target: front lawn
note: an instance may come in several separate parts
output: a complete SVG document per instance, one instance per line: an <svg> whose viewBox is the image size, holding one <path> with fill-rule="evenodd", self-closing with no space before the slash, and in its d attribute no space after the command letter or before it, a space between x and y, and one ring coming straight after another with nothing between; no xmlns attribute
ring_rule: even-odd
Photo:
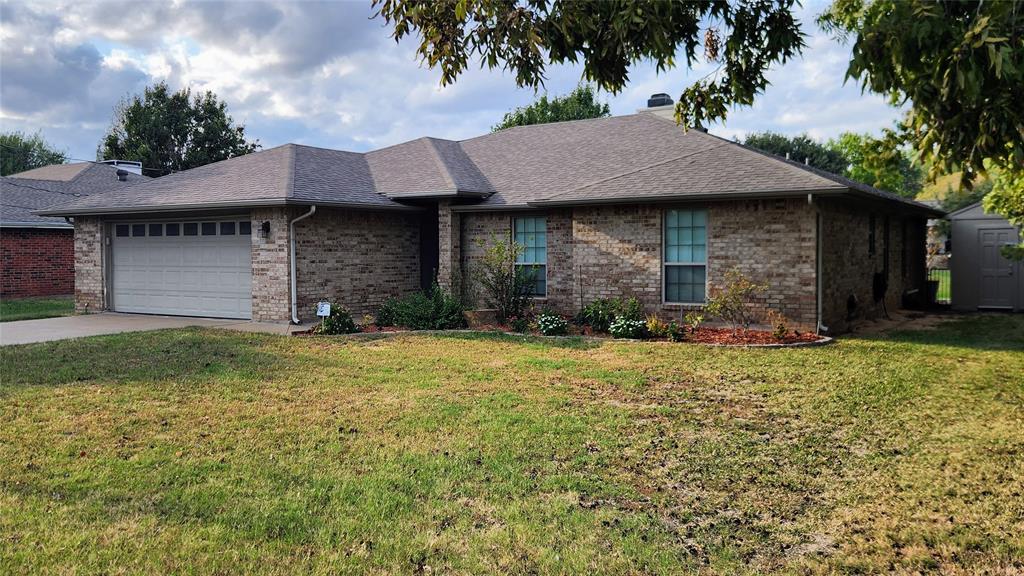
<svg viewBox="0 0 1024 576"><path fill-rule="evenodd" d="M990 316L957 321L933 330L854 339L815 349L750 350L653 343L538 341L511 336L405 335L383 339L291 338L189 329L0 348L0 573L196 573L200 574L387 573L780 573L877 572L1016 573L1024 568L1024 317Z"/></svg>
<svg viewBox="0 0 1024 576"><path fill-rule="evenodd" d="M64 297L58 296L56 297L44 297L22 298L13 299L9 298L0 299L0 322L45 318L71 315L74 310L73 298L69 296Z"/></svg>

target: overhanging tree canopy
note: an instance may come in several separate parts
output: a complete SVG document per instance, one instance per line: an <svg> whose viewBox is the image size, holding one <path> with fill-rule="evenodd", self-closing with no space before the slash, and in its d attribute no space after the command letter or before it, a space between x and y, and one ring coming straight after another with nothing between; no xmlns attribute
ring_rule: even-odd
<svg viewBox="0 0 1024 576"><path fill-rule="evenodd" d="M490 68L503 67L513 73L519 86L542 87L547 64L582 63L584 78L615 94L628 82L628 66L642 60L653 60L659 72L674 67L680 49L690 68L700 61L700 47L708 59L717 63L716 71L685 89L676 106L677 119L687 126L702 125L725 117L731 104L749 105L768 84L765 74L773 64L783 63L800 52L805 42L791 8L796 0L769 0L685 2L637 2L629 0L607 0L600 2L529 0L522 2L503 0L373 0L380 16L393 26L396 41L418 31L421 41L417 52L430 67L440 68L442 85L454 82L474 58Z"/></svg>

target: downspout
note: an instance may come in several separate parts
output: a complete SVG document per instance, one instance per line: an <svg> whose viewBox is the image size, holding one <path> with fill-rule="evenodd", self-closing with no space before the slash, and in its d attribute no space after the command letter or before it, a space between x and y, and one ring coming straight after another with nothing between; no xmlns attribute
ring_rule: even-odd
<svg viewBox="0 0 1024 576"><path fill-rule="evenodd" d="M292 323L296 324L300 324L297 314L297 288L296 275L297 271L296 254L295 224L300 221L313 215L316 211L316 205L311 205L308 212L297 217L289 222L290 258L290 275L291 309Z"/></svg>
<svg viewBox="0 0 1024 576"><path fill-rule="evenodd" d="M822 229L821 222L822 220L820 208L814 201L813 194L809 193L807 197L808 204L814 207L816 219L816 231L815 229L816 243L815 265L816 273L816 334L820 335L824 332L826 332L830 329L822 323L823 311L823 299L822 295L823 285L823 260L822 256L823 248Z"/></svg>

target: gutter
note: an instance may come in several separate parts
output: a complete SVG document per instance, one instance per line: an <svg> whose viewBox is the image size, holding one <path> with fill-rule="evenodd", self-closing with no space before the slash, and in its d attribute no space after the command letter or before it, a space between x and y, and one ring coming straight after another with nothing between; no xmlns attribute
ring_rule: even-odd
<svg viewBox="0 0 1024 576"><path fill-rule="evenodd" d="M816 334L820 335L830 329L822 323L823 314L823 299L822 295L823 285L823 261L822 254L823 250L822 221L822 217L819 205L814 202L814 195L811 193L807 193L807 203L814 208L816 218L815 241L816 303Z"/></svg>
<svg viewBox="0 0 1024 576"><path fill-rule="evenodd" d="M55 222L0 222L0 228L7 228L16 229L20 228L29 229L58 229L69 230L73 229L73 225L65 223Z"/></svg>
<svg viewBox="0 0 1024 576"><path fill-rule="evenodd" d="M369 210L419 212L422 208L395 203L393 205L351 202L309 201L271 198L240 201L218 202L168 205L154 205L123 207L52 209L33 211L35 215L46 216L105 215L112 214L133 214L207 211L225 209L250 208L256 206L317 206Z"/></svg>
<svg viewBox="0 0 1024 576"><path fill-rule="evenodd" d="M297 271L296 254L295 223L312 216L316 212L317 206L311 205L309 211L297 217L289 222L290 258L291 309L292 324L300 324L297 314L297 288L296 275Z"/></svg>
<svg viewBox="0 0 1024 576"><path fill-rule="evenodd" d="M816 194L839 195L846 193L847 188L822 188L824 189L784 190L774 190L751 192L720 192L700 194L684 194L656 196L620 196L612 198L566 200L546 199L530 201L524 204L490 205L485 204L479 205L469 204L451 207L454 212L486 212L535 210L550 207L592 206L630 204L660 204L686 202L743 200L748 199L774 199L797 198L810 193Z"/></svg>
<svg viewBox="0 0 1024 576"><path fill-rule="evenodd" d="M664 195L655 197L645 196L623 196L612 198L572 200L543 199L527 203L533 207L555 206L596 205L631 203L658 203L692 201L723 201L749 199L775 199L799 197L805 194L831 194L840 195L846 192L847 188L825 188L797 190L788 189L778 190L768 190L752 192L720 192L700 194L688 194Z"/></svg>

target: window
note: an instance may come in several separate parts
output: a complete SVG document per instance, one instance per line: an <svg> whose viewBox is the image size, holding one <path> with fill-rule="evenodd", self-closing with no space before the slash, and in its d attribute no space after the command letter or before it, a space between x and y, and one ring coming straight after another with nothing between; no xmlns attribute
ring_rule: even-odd
<svg viewBox="0 0 1024 576"><path fill-rule="evenodd" d="M149 236L157 237L162 235L162 224L149 224Z"/></svg>
<svg viewBox="0 0 1024 576"><path fill-rule="evenodd" d="M546 217L526 217L524 218L515 218L513 226L515 242L523 247L523 251L516 259L517 272L533 275L533 286L531 292L532 296L546 296L546 258L547 254L546 241Z"/></svg>
<svg viewBox="0 0 1024 576"><path fill-rule="evenodd" d="M235 230L236 222L220 222L220 235L235 235Z"/></svg>
<svg viewBox="0 0 1024 576"><path fill-rule="evenodd" d="M183 223L183 232L185 236L196 236L198 233L198 223Z"/></svg>
<svg viewBox="0 0 1024 576"><path fill-rule="evenodd" d="M117 237L129 237L129 226L126 224L117 224L115 231Z"/></svg>
<svg viewBox="0 0 1024 576"><path fill-rule="evenodd" d="M239 231L239 235L251 235L251 221L242 221L238 223Z"/></svg>
<svg viewBox="0 0 1024 576"><path fill-rule="evenodd" d="M180 224L176 223L167 223L165 229L166 236L179 236Z"/></svg>
<svg viewBox="0 0 1024 576"><path fill-rule="evenodd" d="M203 222L201 228L203 236L212 235L216 235L217 229L217 224L214 222Z"/></svg>
<svg viewBox="0 0 1024 576"><path fill-rule="evenodd" d="M132 224L132 237L145 237L146 228L145 224Z"/></svg>
<svg viewBox="0 0 1024 576"><path fill-rule="evenodd" d="M665 215L664 234L664 300L670 303L704 303L706 283L706 223L707 215L705 210L668 210Z"/></svg>

